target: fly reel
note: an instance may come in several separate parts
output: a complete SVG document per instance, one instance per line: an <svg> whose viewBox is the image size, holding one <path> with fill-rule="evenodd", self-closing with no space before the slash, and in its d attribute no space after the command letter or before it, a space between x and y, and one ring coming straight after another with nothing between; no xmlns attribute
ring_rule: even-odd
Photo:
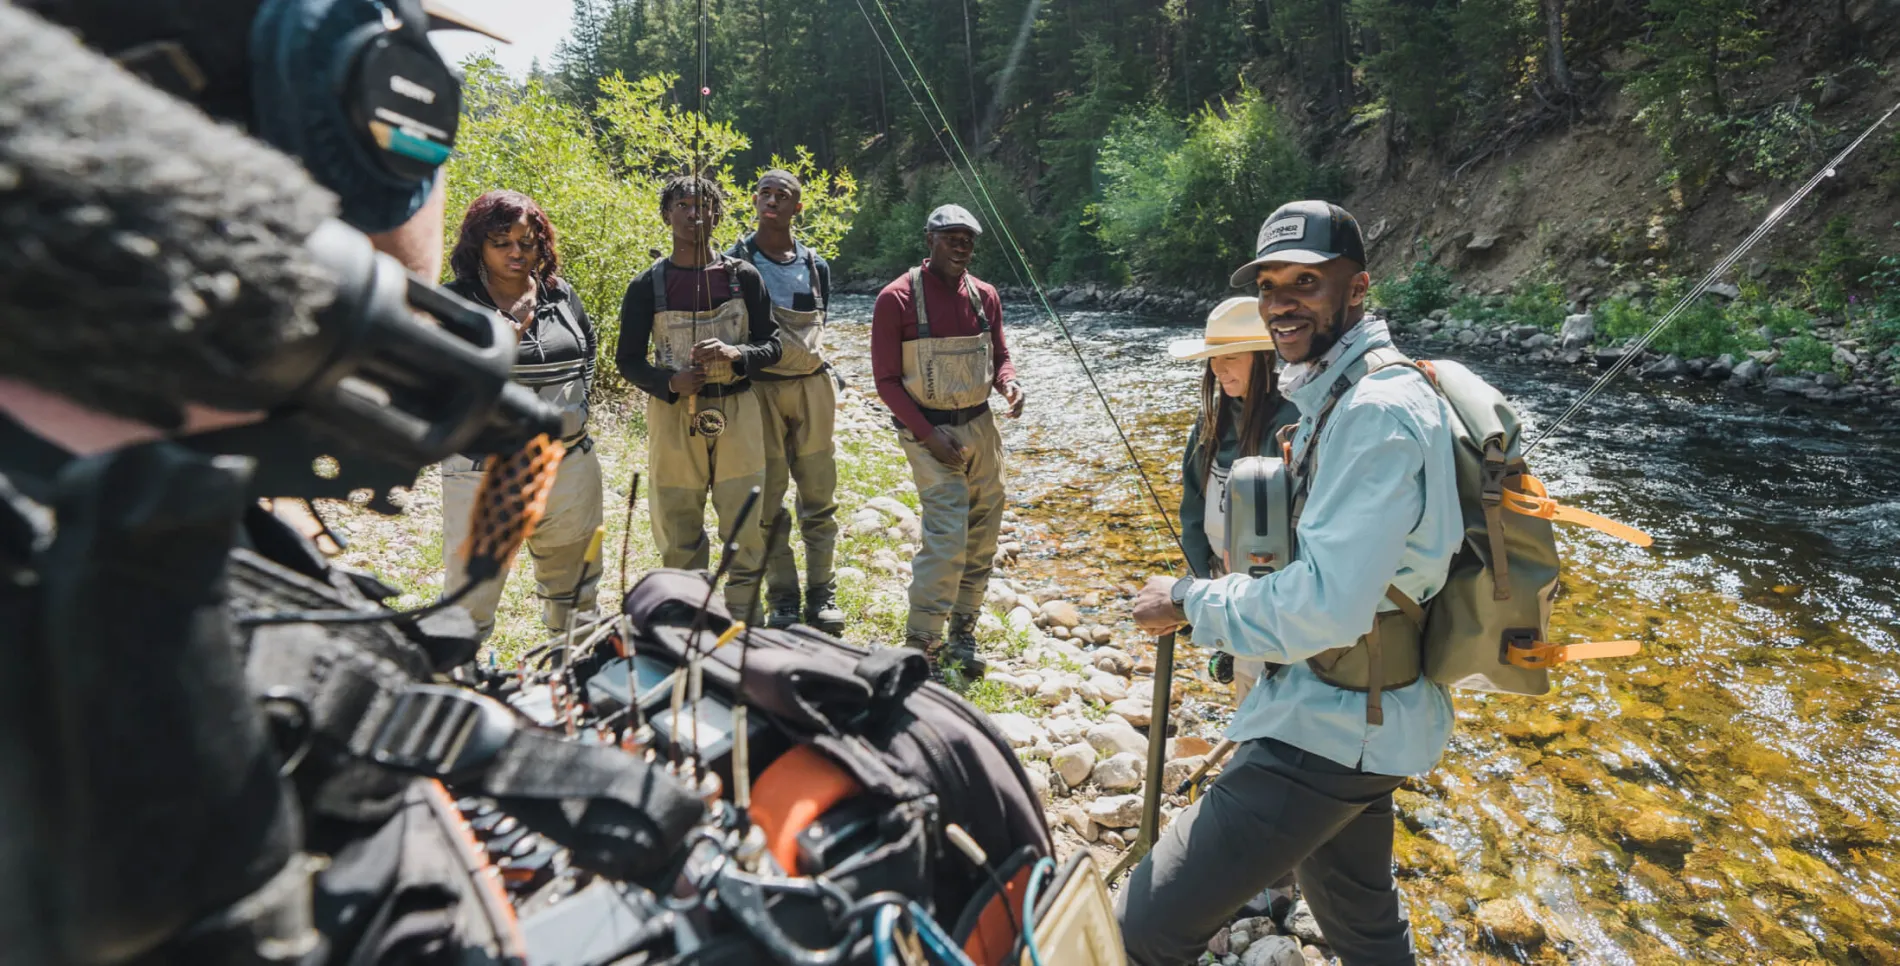
<svg viewBox="0 0 1900 966"><path fill-rule="evenodd" d="M692 418L692 427L696 434L707 438L717 437L722 434L726 427L727 420L725 414L721 410L708 408L697 411Z"/></svg>

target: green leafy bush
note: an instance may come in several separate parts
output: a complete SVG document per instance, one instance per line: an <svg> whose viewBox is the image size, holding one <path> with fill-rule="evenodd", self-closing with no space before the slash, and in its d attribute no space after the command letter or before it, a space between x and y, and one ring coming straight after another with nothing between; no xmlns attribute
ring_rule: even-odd
<svg viewBox="0 0 1900 966"><path fill-rule="evenodd" d="M693 116L667 101L671 77L650 77L630 82L616 74L602 81L592 116L554 96L538 79L516 84L488 57L465 61L464 114L455 156L446 167L448 244L452 246L466 205L485 192L502 188L524 192L542 205L559 236L563 277L574 287L600 332L602 358L610 361L618 344L618 306L628 282L651 262L651 250L670 250L670 236L659 217L658 197L664 178L691 168L694 151ZM857 210L857 184L848 171L825 172L801 146L789 162L774 157L773 166L787 166L805 180L805 209L797 229L807 244L831 256ZM726 158L747 146L746 138L719 122L702 122L699 128L701 156L732 197L714 243L724 246L737 238L749 220L748 193L739 186Z"/></svg>
<svg viewBox="0 0 1900 966"><path fill-rule="evenodd" d="M1421 255L1412 264L1410 272L1402 278L1377 282L1369 294L1374 305L1392 312L1403 319L1415 319L1425 317L1435 310L1448 307L1451 303L1452 274L1449 269L1432 262L1429 243L1421 240Z"/></svg>
<svg viewBox="0 0 1900 966"><path fill-rule="evenodd" d="M1768 299L1755 292L1744 292L1744 297L1726 305L1706 295L1691 303L1650 346L1651 351L1689 358L1712 358L1725 354L1738 355L1749 350L1767 348L1770 342L1757 333L1764 328L1773 339L1789 336L1812 339L1808 315L1795 307ZM1669 279L1658 284L1654 297L1644 300L1613 298L1597 307L1599 334L1604 339L1634 339L1646 333L1692 286L1687 279Z"/></svg>
<svg viewBox="0 0 1900 966"><path fill-rule="evenodd" d="M1103 180L1102 200L1092 208L1105 243L1124 257L1135 276L1168 285L1224 287L1230 268L1252 250L1260 221L1281 203L1314 196L1330 177L1307 160L1288 124L1257 90L1247 88L1219 109L1208 107L1185 121L1158 106L1124 116L1111 127L1099 154L1099 170Z"/></svg>
<svg viewBox="0 0 1900 966"><path fill-rule="evenodd" d="M1852 304L1858 327L1869 345L1877 350L1900 344L1900 255L1886 254L1876 261L1872 270L1862 277L1861 282L1867 293L1867 298L1855 300Z"/></svg>
<svg viewBox="0 0 1900 966"><path fill-rule="evenodd" d="M1830 344L1810 334L1803 333L1789 339L1781 345L1779 364L1798 372L1818 372L1834 370L1833 348Z"/></svg>
<svg viewBox="0 0 1900 966"><path fill-rule="evenodd" d="M1828 313L1846 312L1853 287L1877 268L1865 240L1855 234L1850 219L1844 215L1830 219L1816 245L1815 260L1801 272L1801 279L1817 310Z"/></svg>
<svg viewBox="0 0 1900 966"><path fill-rule="evenodd" d="M1505 318L1553 330L1558 329L1568 312L1568 304L1560 284L1550 281L1522 282L1514 288L1507 298L1501 312Z"/></svg>
<svg viewBox="0 0 1900 966"><path fill-rule="evenodd" d="M896 167L886 167L853 220L850 233L841 240L841 259L849 264L852 276L891 279L925 259L924 224L929 213L941 204L961 204L975 214L984 227L970 271L993 284L1018 284L1017 271L1007 242L989 208L976 193L979 187L965 174L943 164L918 170L907 185ZM1033 266L1045 265L1048 250L1046 222L1035 214L1012 176L998 165L980 161L977 168L989 201L993 202L1017 243L1024 247Z"/></svg>

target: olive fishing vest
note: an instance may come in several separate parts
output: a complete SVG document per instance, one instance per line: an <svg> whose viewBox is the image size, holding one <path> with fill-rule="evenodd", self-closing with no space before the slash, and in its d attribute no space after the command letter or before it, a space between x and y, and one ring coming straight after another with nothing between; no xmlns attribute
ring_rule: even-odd
<svg viewBox="0 0 1900 966"><path fill-rule="evenodd" d="M698 312L669 309L666 286L667 259L657 260L650 271L655 307L652 335L655 364L676 370L683 370L692 366L692 347L700 341L715 339L735 347L747 342L748 314L736 271L738 261L727 256L718 256L726 269L729 299L713 310ZM704 366L709 385L726 385L739 381L730 361L716 360Z"/></svg>
<svg viewBox="0 0 1900 966"><path fill-rule="evenodd" d="M816 373L826 367L823 343L825 327L827 323L827 306L812 252L807 248L803 258L816 308L807 312L774 303L772 312L779 329L783 353L779 361L763 369L763 373L780 376L802 376ZM756 246L749 239L744 246L748 252L758 252Z"/></svg>
<svg viewBox="0 0 1900 966"><path fill-rule="evenodd" d="M979 332L975 335L933 338L930 333L927 303L923 292L922 267L913 267L909 273L909 289L916 312L918 331L916 339L902 343L903 388L924 409L945 410L967 409L986 403L994 378L991 324L977 294L974 276L966 275L964 288L979 324Z"/></svg>
<svg viewBox="0 0 1900 966"><path fill-rule="evenodd" d="M1307 659L1308 668L1326 684L1367 694L1366 721L1376 726L1383 723L1381 692L1410 685L1419 679L1423 665L1422 636L1426 616L1424 608L1395 587L1388 584L1384 596L1399 610L1375 614L1373 628L1351 645L1328 649ZM1396 364L1418 369L1412 361L1394 348L1373 348L1364 353L1336 376L1327 400L1315 418L1314 427L1298 455L1287 460L1292 488L1290 533L1296 533L1312 480L1316 477L1319 443L1325 424L1335 407L1358 381L1373 372ZM1283 443L1293 426L1282 428ZM1294 560L1300 553L1295 541Z"/></svg>

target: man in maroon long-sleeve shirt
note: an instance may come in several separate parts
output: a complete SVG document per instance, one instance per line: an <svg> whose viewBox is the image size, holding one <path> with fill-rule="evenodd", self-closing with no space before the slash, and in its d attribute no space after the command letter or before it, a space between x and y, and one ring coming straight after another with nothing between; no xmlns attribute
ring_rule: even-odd
<svg viewBox="0 0 1900 966"><path fill-rule="evenodd" d="M905 643L923 651L938 674L940 658L948 657L951 668L971 681L981 676L983 664L977 656L974 627L992 567L1004 505L1003 449L988 400L993 390L1004 395L1012 417L1020 415L1027 397L1017 382L1003 330L1000 300L996 289L967 272L981 226L966 209L946 204L930 214L924 231L930 258L881 290L873 312L871 348L873 372L880 397L891 410L918 489L922 513L922 544L913 562Z"/></svg>

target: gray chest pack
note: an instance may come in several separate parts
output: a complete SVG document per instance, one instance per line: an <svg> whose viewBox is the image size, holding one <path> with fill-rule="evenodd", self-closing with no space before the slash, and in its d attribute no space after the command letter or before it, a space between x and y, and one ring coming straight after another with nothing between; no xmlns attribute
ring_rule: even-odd
<svg viewBox="0 0 1900 966"><path fill-rule="evenodd" d="M1415 362L1394 348L1375 348L1337 374L1307 442L1297 455L1291 451L1289 427L1281 433L1281 455L1236 459L1229 478L1225 544L1230 571L1264 578L1298 559L1297 526L1317 469L1327 418L1360 380L1381 369L1402 365L1419 373L1447 404L1465 534L1441 591L1425 602L1415 602L1391 585L1384 595L1398 609L1376 615L1372 630L1350 645L1332 648L1308 659L1308 666L1323 682L1367 694L1367 723L1382 724L1381 691L1413 684L1421 675L1450 688L1537 696L1549 692L1548 667L1565 661L1636 654L1636 641L1547 643L1560 563L1553 522L1585 525L1644 547L1651 538L1631 527L1553 501L1522 458L1521 422L1504 395L1459 362Z"/></svg>

